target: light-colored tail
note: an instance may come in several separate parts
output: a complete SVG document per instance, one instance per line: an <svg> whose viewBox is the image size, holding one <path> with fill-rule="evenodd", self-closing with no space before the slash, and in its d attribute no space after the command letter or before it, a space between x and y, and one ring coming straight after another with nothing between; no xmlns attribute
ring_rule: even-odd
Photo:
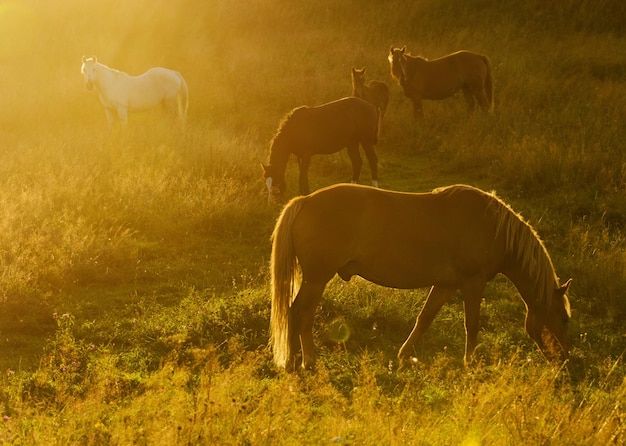
<svg viewBox="0 0 626 446"><path fill-rule="evenodd" d="M272 300L271 307L271 319L270 324L274 361L278 367L286 368L289 361L291 361L295 353L291 347L291 325L290 308L294 293L295 285L295 277L297 262L292 241L292 229L294 221L307 197L296 197L286 205L278 219L272 236L271 271Z"/></svg>
<svg viewBox="0 0 626 446"><path fill-rule="evenodd" d="M184 130L186 126L187 118L189 97L187 84L183 76L179 74L181 82L181 88L177 96L177 110L182 129Z"/></svg>
<svg viewBox="0 0 626 446"><path fill-rule="evenodd" d="M487 97L489 104L489 112L493 114L494 108L494 102L495 104L494 95L495 81L493 77L492 66L489 58L483 55L483 59L487 67L487 75L485 81L485 89Z"/></svg>

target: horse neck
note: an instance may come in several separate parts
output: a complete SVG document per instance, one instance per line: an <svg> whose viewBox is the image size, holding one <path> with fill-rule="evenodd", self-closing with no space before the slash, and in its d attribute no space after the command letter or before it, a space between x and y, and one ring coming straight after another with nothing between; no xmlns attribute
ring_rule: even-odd
<svg viewBox="0 0 626 446"><path fill-rule="evenodd" d="M550 306L553 293L557 286L557 280L550 260L542 245L537 241L532 256L521 254L516 250L508 252L501 271L515 286L528 307L533 308Z"/></svg>
<svg viewBox="0 0 626 446"><path fill-rule="evenodd" d="M128 76L127 74L117 70L111 68L105 65L98 62L96 66L97 68L97 76L95 82L96 87L101 91L105 90L107 86L112 82L109 81L116 77L121 76Z"/></svg>
<svg viewBox="0 0 626 446"><path fill-rule="evenodd" d="M405 71L405 75L407 79L407 81L412 78L418 66L419 66L427 62L425 58L417 56L406 55Z"/></svg>
<svg viewBox="0 0 626 446"><path fill-rule="evenodd" d="M94 83L98 90L101 91L107 86L109 82L107 82L110 77L112 77L112 70L105 65L98 62L96 65L96 72L97 74Z"/></svg>
<svg viewBox="0 0 626 446"><path fill-rule="evenodd" d="M281 173L284 174L290 153L288 144L286 143L284 135L278 134L272 142L270 150L269 162L271 166L272 166Z"/></svg>

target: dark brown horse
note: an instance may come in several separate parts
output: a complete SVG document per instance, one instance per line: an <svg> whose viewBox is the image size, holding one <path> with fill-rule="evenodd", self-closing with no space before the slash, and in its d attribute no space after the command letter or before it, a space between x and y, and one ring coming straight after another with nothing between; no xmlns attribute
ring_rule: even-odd
<svg viewBox="0 0 626 446"><path fill-rule="evenodd" d="M423 335L440 309L456 290L460 290L464 301L466 334L465 361L470 361L477 345L480 306L486 284L498 273L505 274L517 288L526 305L526 331L547 358L566 359L568 354L567 327L570 316L569 302L566 294L570 281L560 286L549 255L534 229L507 205L493 194L466 185L455 185L420 194L393 192L363 186L343 184L322 189L308 196L295 198L285 207L274 229L271 261L272 291L271 325L274 360L279 367L294 368L297 354L301 350L303 368L313 367L316 358L312 332L315 312L328 281L336 274L346 281L356 275L382 286L409 289L432 286L413 330L397 355L404 365L412 354L414 345ZM301 270L301 281L294 300L298 263Z"/></svg>
<svg viewBox="0 0 626 446"><path fill-rule="evenodd" d="M365 68L359 69L353 67L351 72L352 84L352 95L363 99L369 102L378 108L379 112L379 122L378 126L379 136L382 129L382 122L389 100L389 89L386 83L377 80L373 80L366 83L365 78Z"/></svg>
<svg viewBox="0 0 626 446"><path fill-rule="evenodd" d="M331 154L347 148L353 169L352 182L358 182L362 165L362 161L359 151L359 144L363 147L370 167L373 186L378 185L377 166L377 157L373 148L377 142L378 110L371 104L359 98L348 97L314 107L302 106L291 111L283 120L271 144L269 159L269 165L263 165L265 181L269 192L276 191L282 195L286 189L285 172L290 153L297 157L299 168L299 192L304 195L309 193L308 172L311 156L318 154Z"/></svg>
<svg viewBox="0 0 626 446"><path fill-rule="evenodd" d="M391 74L400 83L406 96L412 100L416 119L423 118L422 100L441 100L450 97L462 89L469 113L474 110L476 100L483 111L492 111L494 106L494 83L491 65L489 58L483 55L467 51L461 51L430 61L425 58L406 54L406 46L400 49L391 47L388 59L390 64Z"/></svg>

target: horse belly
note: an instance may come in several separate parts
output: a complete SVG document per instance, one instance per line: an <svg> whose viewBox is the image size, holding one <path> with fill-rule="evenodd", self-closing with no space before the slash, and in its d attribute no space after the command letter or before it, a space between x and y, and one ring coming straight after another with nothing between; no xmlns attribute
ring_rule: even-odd
<svg viewBox="0 0 626 446"><path fill-rule="evenodd" d="M383 264L378 262L371 262L367 265L361 264L355 264L352 275L357 275L375 284L387 287L401 289L412 289L428 287L435 284L440 285L453 286L459 284L458 275L451 265L439 265L435 268L430 265L416 263L408 264L404 264L397 262L388 262Z"/></svg>
<svg viewBox="0 0 626 446"><path fill-rule="evenodd" d="M350 145L358 144L358 140L355 132L351 130L349 133L346 129L319 126L311 129L311 131L300 135L300 142L293 145L293 153L297 155L305 155L318 154L325 155L335 153Z"/></svg>
<svg viewBox="0 0 626 446"><path fill-rule="evenodd" d="M159 105L166 99L175 98L180 87L178 79L171 76L168 72L158 71L152 71L158 69L152 69L143 75L134 78L128 89L128 104L130 109L137 110L143 110L155 107Z"/></svg>
<svg viewBox="0 0 626 446"><path fill-rule="evenodd" d="M128 106L131 110L140 111L155 107L162 103L165 98L162 92L144 87L129 92Z"/></svg>
<svg viewBox="0 0 626 446"><path fill-rule="evenodd" d="M460 278L459 269L455 263L455 252L444 245L434 246L407 238L403 238L401 243L390 241L377 246L373 249L363 246L360 253L353 261L354 274L380 285L393 288L410 289L426 287L434 284L451 286L457 284Z"/></svg>
<svg viewBox="0 0 626 446"><path fill-rule="evenodd" d="M458 92L463 87L463 79L456 73L450 73L450 74L433 78L429 80L423 88L422 98L429 100L441 100L449 98Z"/></svg>

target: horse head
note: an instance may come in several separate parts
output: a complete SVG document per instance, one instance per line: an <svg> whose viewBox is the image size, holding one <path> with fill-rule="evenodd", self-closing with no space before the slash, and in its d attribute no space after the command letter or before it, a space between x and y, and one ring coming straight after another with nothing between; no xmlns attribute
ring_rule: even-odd
<svg viewBox="0 0 626 446"><path fill-rule="evenodd" d="M538 346L545 357L549 360L557 360L562 361L567 359L569 355L569 343L567 337L568 326L571 315L569 301L566 294L571 282L570 278L566 283L554 290L554 294L551 300L547 304L549 308L528 308L526 320L526 330L530 336Z"/></svg>
<svg viewBox="0 0 626 446"><path fill-rule="evenodd" d="M96 77L96 70L97 58L94 56L87 58L83 55L82 60L81 73L83 76L86 87L89 90L93 89L95 83Z"/></svg>
<svg viewBox="0 0 626 446"><path fill-rule="evenodd" d="M365 85L365 68L360 69L360 70L353 67L352 70L352 78L353 92L353 96L362 97L363 95L363 89Z"/></svg>
<svg viewBox="0 0 626 446"><path fill-rule="evenodd" d="M399 80L400 84L404 86L407 82L406 65L406 45L402 48L394 48L392 45L388 58L392 77Z"/></svg>
<svg viewBox="0 0 626 446"><path fill-rule="evenodd" d="M283 172L282 176L275 167L271 165L266 165L261 163L264 173L264 177L266 186L268 193L268 202L270 201L272 196L277 197L282 196L286 189L286 184Z"/></svg>

